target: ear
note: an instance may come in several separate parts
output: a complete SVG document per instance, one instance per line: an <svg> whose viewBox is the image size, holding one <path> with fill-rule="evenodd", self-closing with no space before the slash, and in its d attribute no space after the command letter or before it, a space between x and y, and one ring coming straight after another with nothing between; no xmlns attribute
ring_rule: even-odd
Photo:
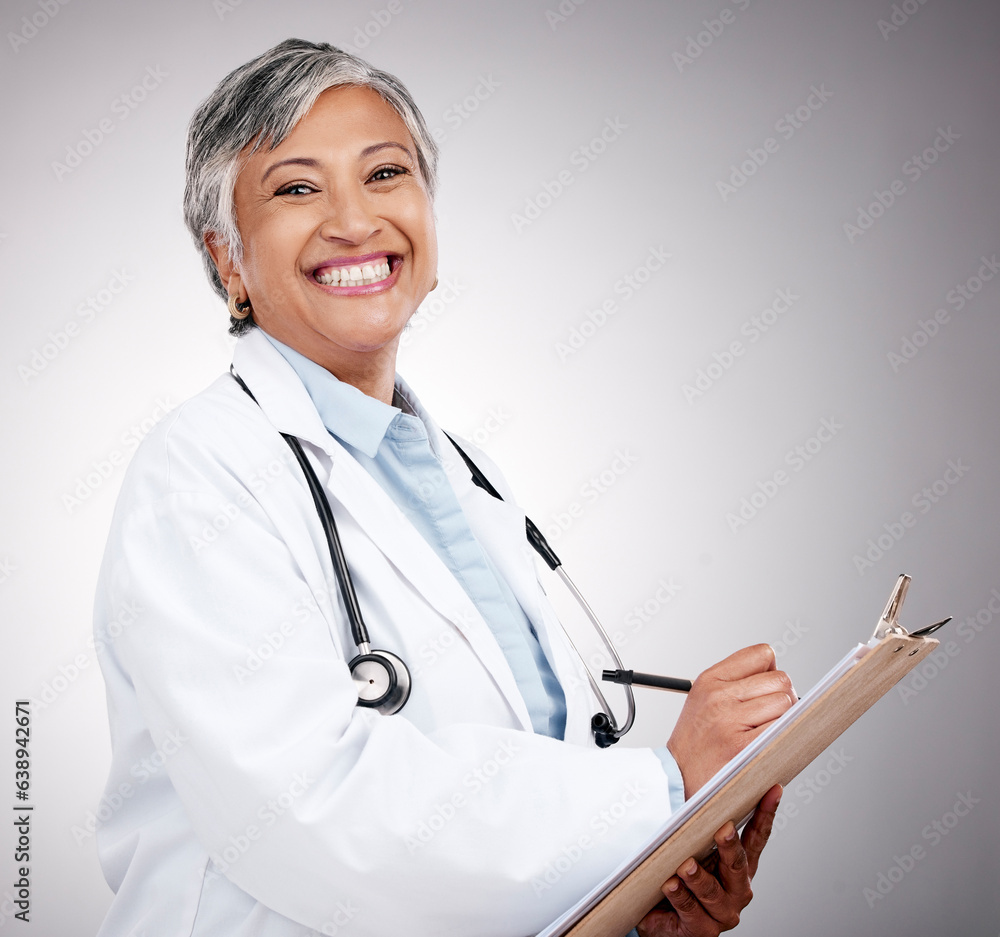
<svg viewBox="0 0 1000 937"><path fill-rule="evenodd" d="M232 296L236 296L238 300L243 301L245 297L241 297L242 281L238 265L233 261L228 247L213 230L205 233L203 241L215 265L221 280L227 291Z"/></svg>

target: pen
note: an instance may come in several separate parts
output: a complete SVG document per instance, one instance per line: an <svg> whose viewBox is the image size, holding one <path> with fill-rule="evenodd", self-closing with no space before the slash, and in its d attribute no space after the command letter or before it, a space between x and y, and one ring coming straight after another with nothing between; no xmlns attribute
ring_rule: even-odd
<svg viewBox="0 0 1000 937"><path fill-rule="evenodd" d="M649 687L681 693L686 693L691 690L692 684L691 680L649 674L627 670L603 670L602 679L614 683Z"/></svg>

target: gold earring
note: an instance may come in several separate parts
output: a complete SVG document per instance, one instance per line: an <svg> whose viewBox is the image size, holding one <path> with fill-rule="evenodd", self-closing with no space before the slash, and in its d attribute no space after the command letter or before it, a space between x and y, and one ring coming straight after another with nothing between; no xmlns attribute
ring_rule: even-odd
<svg viewBox="0 0 1000 937"><path fill-rule="evenodd" d="M231 316L239 321L246 318L252 313L252 305L248 299L245 303L239 303L235 295L229 295L228 302L228 309Z"/></svg>

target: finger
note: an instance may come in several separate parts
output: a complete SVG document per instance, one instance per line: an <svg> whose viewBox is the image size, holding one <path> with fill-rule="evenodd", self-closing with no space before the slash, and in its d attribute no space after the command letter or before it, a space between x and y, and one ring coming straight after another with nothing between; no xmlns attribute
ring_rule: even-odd
<svg viewBox="0 0 1000 937"><path fill-rule="evenodd" d="M748 905L753 896L750 882L751 878L746 850L738 836L734 824L730 822L717 832L715 839L718 849L717 872L721 885L741 909Z"/></svg>
<svg viewBox="0 0 1000 937"><path fill-rule="evenodd" d="M677 874L670 878L663 886L662 891L672 906L677 917L676 933L686 935L686 937L718 937L722 929L717 922L713 920L706 910Z"/></svg>
<svg viewBox="0 0 1000 937"><path fill-rule="evenodd" d="M765 794L750 820L744 829L741 839L742 845L746 852L749 874L751 878L755 875L758 865L760 855L770 836L777 809L783 792L781 785L775 785Z"/></svg>
<svg viewBox="0 0 1000 937"><path fill-rule="evenodd" d="M776 670L775 652L768 644L759 644L738 650L723 660L709 668L704 673L718 679L728 681L736 681L756 673Z"/></svg>
<svg viewBox="0 0 1000 937"><path fill-rule="evenodd" d="M760 810L774 814L779 806L783 793L783 786L780 784L776 784L764 794L759 805Z"/></svg>
<svg viewBox="0 0 1000 937"><path fill-rule="evenodd" d="M752 728L763 726L780 717L792 707L793 701L790 695L784 692L777 692L746 701L738 705L735 714L739 722L745 726Z"/></svg>
<svg viewBox="0 0 1000 937"><path fill-rule="evenodd" d="M681 934L679 920L677 915L665 900L648 913L635 927L639 937L677 937Z"/></svg>
<svg viewBox="0 0 1000 937"><path fill-rule="evenodd" d="M772 670L752 674L730 683L726 688L730 695L741 701L750 701L764 696L783 693L788 695L791 700L795 698L791 680L786 671Z"/></svg>
<svg viewBox="0 0 1000 937"><path fill-rule="evenodd" d="M755 727L748 728L738 735L737 750L743 750L760 735L764 732L771 726L772 722L767 722Z"/></svg>
<svg viewBox="0 0 1000 937"><path fill-rule="evenodd" d="M740 912L749 902L749 897L731 895L716 876L712 874L693 859L689 859L678 869L677 876L681 878L687 889L712 920L722 925L722 929L731 929L739 923ZM749 891L749 877L746 881L746 890Z"/></svg>

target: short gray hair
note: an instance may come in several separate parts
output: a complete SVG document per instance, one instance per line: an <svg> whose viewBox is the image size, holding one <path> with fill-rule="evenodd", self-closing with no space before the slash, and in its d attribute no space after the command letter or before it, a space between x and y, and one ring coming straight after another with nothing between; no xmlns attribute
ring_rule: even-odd
<svg viewBox="0 0 1000 937"><path fill-rule="evenodd" d="M331 87L347 85L367 87L377 92L402 118L416 146L418 164L431 198L435 193L438 148L408 90L395 76L377 69L356 56L328 44L289 38L228 74L194 114L188 130L184 203L184 219L200 253L212 287L224 300L229 297L203 239L212 231L238 262L242 257L242 244L236 222L234 188L242 163L241 152L252 143L250 154L265 146L270 150L279 145L314 104L321 93ZM231 319L230 333L238 334L253 326L252 317L243 320Z"/></svg>

